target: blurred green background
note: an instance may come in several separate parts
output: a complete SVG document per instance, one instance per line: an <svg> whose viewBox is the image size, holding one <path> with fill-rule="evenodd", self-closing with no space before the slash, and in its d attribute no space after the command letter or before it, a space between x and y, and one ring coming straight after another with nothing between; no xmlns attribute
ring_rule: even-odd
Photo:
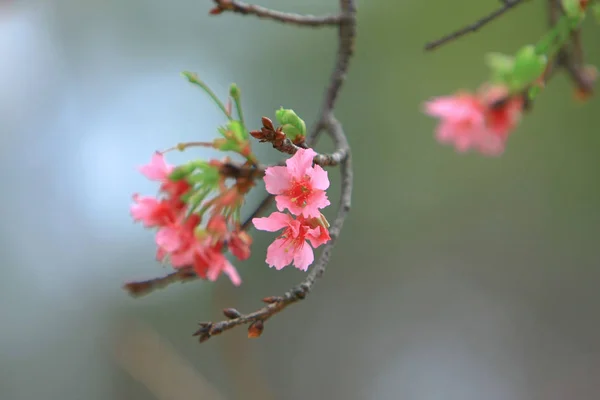
<svg viewBox="0 0 600 400"><path fill-rule="evenodd" d="M245 284L236 289L225 279L176 285L141 299L131 299L120 287L125 281L155 277L169 271L154 261L153 234L132 223L128 213L132 192L153 193L156 188L134 169L149 160L153 151L184 141L209 139L223 120L207 98L178 74L192 69L223 96L232 80L242 88L246 118L256 126L280 106L293 108L308 122L315 118L333 63L336 35L333 29L301 29L236 15L207 16L211 1L107 0L1 1L0 5L0 176L3 183L0 231L3 277L0 283L0 398L4 400L55 399L416 399L474 400L539 399L597 399L600 393L600 327L598 282L600 278L599 98L582 105L572 101L570 81L562 73L553 80L513 136L501 159L459 154L436 143L433 132L436 122L421 113L422 101L463 88L474 89L488 77L482 58L487 51L511 52L538 39L546 28L545 0L531 1L477 33L431 53L423 53L423 43L479 18L499 5L498 0L359 1L357 51L335 113L344 125L353 149L355 173L353 208L325 276L306 300L269 321L260 340L248 340L243 327L200 345L191 336L200 320L219 319L222 308L234 306L243 312L258 308L262 297L282 293L306 275L290 268L278 273L264 265L264 250L273 235L256 233L253 258L237 265ZM261 0L260 5L300 13L323 14L337 11L336 1ZM588 62L600 66L599 27L587 20L584 35ZM173 163L192 157L211 157L210 151L194 151L169 158ZM278 161L280 156L265 145L259 151L266 161ZM332 200L339 194L337 170L332 169ZM318 149L332 150L325 137ZM248 203L259 201L258 190Z"/></svg>

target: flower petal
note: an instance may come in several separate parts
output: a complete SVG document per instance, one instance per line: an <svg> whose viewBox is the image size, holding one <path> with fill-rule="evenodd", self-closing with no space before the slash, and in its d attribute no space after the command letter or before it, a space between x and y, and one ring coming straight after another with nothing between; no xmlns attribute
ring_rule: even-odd
<svg viewBox="0 0 600 400"><path fill-rule="evenodd" d="M163 227L157 231L155 239L157 245L162 248L167 252L173 252L177 250L181 245L181 239L179 233L177 229L170 226L165 226L167 227Z"/></svg>
<svg viewBox="0 0 600 400"><path fill-rule="evenodd" d="M313 229L309 229L306 234L306 238L314 248L316 248L326 243L331 240L330 234L326 228L321 226L319 226Z"/></svg>
<svg viewBox="0 0 600 400"><path fill-rule="evenodd" d="M288 172L290 176L294 178L299 179L303 177L308 174L311 167L312 167L313 159L317 154L314 150L310 149L298 149L296 153L290 158L286 162Z"/></svg>
<svg viewBox="0 0 600 400"><path fill-rule="evenodd" d="M274 232L288 226L289 222L293 220L290 215L278 212L273 212L269 217L253 218L252 221L256 229L265 231Z"/></svg>
<svg viewBox="0 0 600 400"><path fill-rule="evenodd" d="M265 171L264 181L266 190L271 194L277 195L282 193L289 188L291 180L287 167L277 166L273 167L268 167Z"/></svg>
<svg viewBox="0 0 600 400"><path fill-rule="evenodd" d="M274 241L267 249L266 263L271 267L274 267L278 270L280 270L291 263L294 257L294 253L287 250L287 240L280 238Z"/></svg>
<svg viewBox="0 0 600 400"><path fill-rule="evenodd" d="M292 214L297 215L301 212L301 208L296 205L292 202L291 197L283 195L279 195L275 197L275 199L277 208L279 211L283 211L287 208Z"/></svg>
<svg viewBox="0 0 600 400"><path fill-rule="evenodd" d="M313 189L325 190L329 187L330 183L328 178L328 174L320 165L315 165L310 174L311 182Z"/></svg>
<svg viewBox="0 0 600 400"><path fill-rule="evenodd" d="M308 267L311 265L314 260L314 253L312 247L308 245L305 241L301 246L298 247L294 254L294 266L299 269L303 271L307 271Z"/></svg>
<svg viewBox="0 0 600 400"><path fill-rule="evenodd" d="M152 157L150 163L139 167L139 171L150 180L159 181L165 180L175 167L170 165L165 162L164 157L160 152L155 152Z"/></svg>
<svg viewBox="0 0 600 400"><path fill-rule="evenodd" d="M318 218L321 213L319 210L326 207L330 205L330 202L325 192L320 190L318 191L314 191L308 200L307 203L302 210L302 216L309 218L313 217Z"/></svg>
<svg viewBox="0 0 600 400"><path fill-rule="evenodd" d="M223 272L228 276L234 286L240 286L242 282L241 278L235 267L228 261L226 261L226 263L223 267Z"/></svg>

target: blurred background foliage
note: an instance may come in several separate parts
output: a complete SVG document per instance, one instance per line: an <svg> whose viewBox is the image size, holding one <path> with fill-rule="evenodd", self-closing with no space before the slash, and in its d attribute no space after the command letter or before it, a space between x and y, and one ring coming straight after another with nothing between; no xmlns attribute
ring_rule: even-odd
<svg viewBox="0 0 600 400"><path fill-rule="evenodd" d="M600 392L599 241L600 233L599 140L599 98L582 105L573 101L568 78L558 74L510 140L505 156L495 159L457 153L434 142L434 121L419 110L424 100L462 88L474 89L489 76L482 59L487 51L511 52L543 35L547 19L543 0L529 2L479 32L429 54L422 52L423 43L477 19L498 6L497 0L359 1L357 51L336 111L353 145L355 176L353 208L325 277L307 300L269 321L260 340L247 340L243 328L198 345L191 335L198 321L221 318L220 310L231 305L246 312L260 306L259 298L279 294L305 276L292 268L278 273L264 265L264 250L273 236L258 232L251 260L237 264L245 283L238 289L225 280L177 285L137 300L121 291L122 282L159 276L168 272L154 261L153 235L130 221L128 210L132 192L153 193L155 187L136 172L135 167L148 161L152 152L183 141L213 138L221 115L205 96L178 75L183 70L193 70L223 96L232 80L242 88L246 118L258 128L261 115L272 116L278 106L293 108L308 122L315 117L333 62L336 34L332 29L300 29L235 15L207 16L211 1L105 0L4 1L0 5L0 175L3 184L0 231L3 277L0 281L0 399L306 399L595 399ZM336 1L263 0L260 5L301 13L323 14L337 11ZM588 61L600 66L599 27L588 20L583 33ZM174 162L212 155L208 150L194 150L169 158ZM266 146L257 146L264 160L275 161L281 157ZM339 194L337 171L332 169L332 200ZM323 137L318 149L331 150L331 144ZM257 189L249 203L256 203L261 195Z"/></svg>

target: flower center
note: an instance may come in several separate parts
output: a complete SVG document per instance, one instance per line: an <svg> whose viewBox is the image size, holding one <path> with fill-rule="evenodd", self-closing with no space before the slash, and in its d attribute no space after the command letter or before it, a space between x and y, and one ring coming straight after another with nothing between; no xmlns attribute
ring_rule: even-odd
<svg viewBox="0 0 600 400"><path fill-rule="evenodd" d="M308 199L312 192L309 177L305 176L305 177L299 180L293 180L291 187L286 191L285 195L289 197L294 204L299 207L304 207L308 203Z"/></svg>
<svg viewBox="0 0 600 400"><path fill-rule="evenodd" d="M306 232L306 227L300 227L300 231L298 232L298 236L294 237L294 234L291 228L286 228L282 234L279 238L285 240L283 245L285 253L290 252L296 253L304 244Z"/></svg>

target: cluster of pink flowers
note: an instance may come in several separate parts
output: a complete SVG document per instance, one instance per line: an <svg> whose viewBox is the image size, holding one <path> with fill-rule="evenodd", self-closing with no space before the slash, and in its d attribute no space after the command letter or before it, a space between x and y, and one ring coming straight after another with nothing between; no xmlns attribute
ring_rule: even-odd
<svg viewBox="0 0 600 400"><path fill-rule="evenodd" d="M215 281L221 273L225 273L236 286L241 284L241 279L235 268L222 253L226 246L240 260L248 259L250 252L251 238L244 231L237 229L229 230L226 218L218 213L212 213L205 227L201 228L202 216L189 209L187 202L182 200L182 196L189 194L193 189L186 179L174 180L169 177L176 167L166 163L161 153L155 153L150 163L140 168L140 172L149 179L160 183L161 198L133 194L134 203L130 209L133 220L142 222L147 228L157 228L156 239L158 260L164 261L168 260L174 268L192 268L199 277ZM236 201L230 196L222 196L223 201Z"/></svg>
<svg viewBox="0 0 600 400"><path fill-rule="evenodd" d="M330 204L325 191L329 186L328 174L318 165L313 165L313 160L316 154L312 149L299 149L294 155L286 161L286 167L274 166L266 169L264 178L266 189L270 194L275 195L276 204L279 212L273 212L269 217L261 218L254 218L252 222L257 229L272 232L283 230L282 234L268 247L266 261L269 266L279 270L290 264L305 272L315 259L312 247L316 248L331 240L328 229L328 223L319 210ZM284 212L287 208L289 214Z"/></svg>
<svg viewBox="0 0 600 400"><path fill-rule="evenodd" d="M508 136L518 123L522 114L524 102L521 96L509 96L506 88L502 86L485 86L478 94L459 93L452 96L440 97L433 99L425 104L425 112L432 116L439 117L441 121L436 130L437 139L441 143L454 145L457 151L464 152L472 149L488 156L500 156L504 151Z"/></svg>

